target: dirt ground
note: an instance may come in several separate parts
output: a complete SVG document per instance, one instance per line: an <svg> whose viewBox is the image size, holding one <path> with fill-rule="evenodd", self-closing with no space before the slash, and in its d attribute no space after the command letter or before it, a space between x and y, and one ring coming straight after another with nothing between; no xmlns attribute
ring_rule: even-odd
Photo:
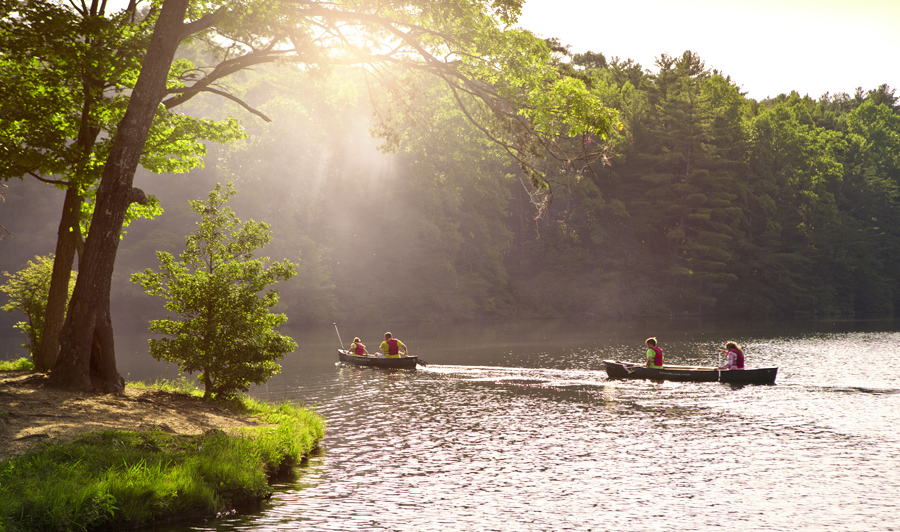
<svg viewBox="0 0 900 532"><path fill-rule="evenodd" d="M124 395L109 394L105 395L66 391L48 387L46 375L24 371L0 372L0 460L4 460L44 441L67 438L88 431L118 430L149 431L157 429L170 433L185 434L200 434L211 429L226 430L259 425L254 418L238 415L219 405L205 402L198 398L167 392L126 386Z"/></svg>

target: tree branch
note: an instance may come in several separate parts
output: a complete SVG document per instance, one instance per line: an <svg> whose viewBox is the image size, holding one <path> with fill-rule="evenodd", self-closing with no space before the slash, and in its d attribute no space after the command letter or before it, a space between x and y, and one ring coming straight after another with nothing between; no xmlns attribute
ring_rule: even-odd
<svg viewBox="0 0 900 532"><path fill-rule="evenodd" d="M36 174L32 171L26 171L27 174L44 183L55 185L64 186L70 186L72 182L66 181L56 180L52 180L44 178Z"/></svg>
<svg viewBox="0 0 900 532"><path fill-rule="evenodd" d="M172 94L180 93L181 95L166 99L161 103L169 109L184 103L203 91L213 92L234 99L234 97L207 87L222 78L255 65L274 62L292 51L288 50L271 50L270 49L250 53L233 59L226 60L220 63L207 75L190 86L180 89L169 89L167 93ZM247 109L257 114L239 100L235 100Z"/></svg>
<svg viewBox="0 0 900 532"><path fill-rule="evenodd" d="M271 122L271 119L261 112L251 107L239 98L224 91L208 87L192 88L178 89L169 89L168 93L176 93L189 91L192 92L191 97L200 92L209 92L229 99L237 103L246 110L267 122ZM175 99L171 99L163 102L164 106L168 102Z"/></svg>
<svg viewBox="0 0 900 532"><path fill-rule="evenodd" d="M228 8L224 5L218 8L215 12L205 15L199 19L185 24L183 24L180 39L182 41L189 36L209 29L217 25L222 18L228 13Z"/></svg>
<svg viewBox="0 0 900 532"><path fill-rule="evenodd" d="M136 187L131 187L129 191L129 204L136 203L141 205L145 205L149 202L145 192L141 189Z"/></svg>

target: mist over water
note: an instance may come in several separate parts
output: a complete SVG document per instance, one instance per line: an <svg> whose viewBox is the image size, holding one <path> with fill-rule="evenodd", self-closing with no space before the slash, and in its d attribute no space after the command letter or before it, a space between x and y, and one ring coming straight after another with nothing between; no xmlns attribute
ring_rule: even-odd
<svg viewBox="0 0 900 532"><path fill-rule="evenodd" d="M696 322L586 322L537 321L493 324L397 325L391 331L430 364L416 371L392 371L336 365L337 334L327 326L293 332L301 347L285 361L284 373L252 393L275 402L284 399L314 406L329 421L321 455L314 457L256 513L232 516L200 526L175 526L159 530L417 530L694 530L896 530L896 494L900 486L900 441L895 428L900 420L900 374L893 359L900 334L897 322L865 323L722 324ZM750 367L778 365L777 385L735 388L714 383L662 383L606 380L602 358L641 359L643 338L654 333L672 363L708 364L715 361L714 348L733 338L745 347ZM357 335L373 344L383 331L369 326L340 326L343 339Z"/></svg>

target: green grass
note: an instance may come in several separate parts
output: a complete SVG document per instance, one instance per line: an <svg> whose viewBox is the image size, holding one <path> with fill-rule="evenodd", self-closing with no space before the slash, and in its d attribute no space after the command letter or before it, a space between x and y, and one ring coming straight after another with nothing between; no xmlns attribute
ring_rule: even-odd
<svg viewBox="0 0 900 532"><path fill-rule="evenodd" d="M0 371L9 371L30 370L34 370L34 365L31 359L27 357L23 357L16 360L6 361L0 361Z"/></svg>
<svg viewBox="0 0 900 532"><path fill-rule="evenodd" d="M126 431L110 431L85 434L68 442L50 444L0 463L0 531L26 531L37 530L76 531L137 525L181 515L191 515L199 512L211 514L230 509L239 504L266 498L271 494L269 479L294 467L317 448L325 429L324 421L316 412L289 404L268 404L242 398L229 404L235 411L259 416L262 421L274 425L245 429L237 436L214 430L201 436L174 435L161 432L141 433Z"/></svg>
<svg viewBox="0 0 900 532"><path fill-rule="evenodd" d="M174 380L164 379L158 379L150 385L140 381L127 383L130 387L139 388L152 388L164 391L175 392L202 397L204 393L202 389L198 387L196 379L190 379L183 375L179 375L179 378ZM237 403L241 403L251 400L243 398L239 398ZM241 410L248 411L242 405Z"/></svg>

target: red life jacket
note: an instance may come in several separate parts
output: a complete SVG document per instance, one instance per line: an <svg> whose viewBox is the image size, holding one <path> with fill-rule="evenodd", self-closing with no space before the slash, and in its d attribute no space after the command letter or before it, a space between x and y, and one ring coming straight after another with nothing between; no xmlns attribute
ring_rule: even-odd
<svg viewBox="0 0 900 532"><path fill-rule="evenodd" d="M663 353L661 349L657 346L649 346L654 351L655 355L654 358L653 365L658 366L663 366Z"/></svg>
<svg viewBox="0 0 900 532"><path fill-rule="evenodd" d="M736 357L735 358L734 366L738 369L744 369L744 356L740 351L734 350L730 350L730 351L735 353Z"/></svg>
<svg viewBox="0 0 900 532"><path fill-rule="evenodd" d="M386 354L393 355L398 355L399 351L398 340L392 338L386 341L388 345L388 353Z"/></svg>
<svg viewBox="0 0 900 532"><path fill-rule="evenodd" d="M358 342L355 343L354 353L358 355L364 355L365 353L365 346L362 344Z"/></svg>

